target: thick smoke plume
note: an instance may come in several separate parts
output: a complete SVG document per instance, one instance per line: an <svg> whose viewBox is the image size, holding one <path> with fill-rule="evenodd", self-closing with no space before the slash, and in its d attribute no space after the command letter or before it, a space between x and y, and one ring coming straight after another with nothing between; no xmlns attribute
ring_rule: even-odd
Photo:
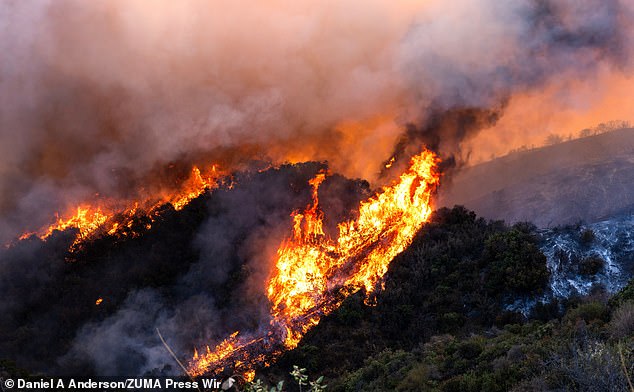
<svg viewBox="0 0 634 392"><path fill-rule="evenodd" d="M461 148L482 127L495 125L493 120L457 130L453 124L465 120L448 118L465 110L491 112L502 119L506 105L516 110L516 100L531 93L549 100L550 110L540 107L547 119L557 110L570 109L585 113L600 103L589 99L594 90L587 85L600 83L601 89L611 91L623 75L631 75L632 33L632 3L618 0L551 1L545 0L435 2L329 1L251 3L111 1L82 2L71 1L5 2L0 6L0 46L6 55L0 63L0 213L0 239L48 223L51 215L96 195L133 198L158 179L155 173L173 162L223 162L230 166L249 159L282 161L328 160L332 168L349 176L374 179L392 152L402 153L404 141L426 142L431 138L443 154L464 161L477 145ZM501 139L520 142L527 137L515 137L507 122ZM532 130L522 129L521 134L543 133L538 121ZM619 117L628 120L632 107L625 108Z"/></svg>
<svg viewBox="0 0 634 392"><path fill-rule="evenodd" d="M598 115L597 109L611 105L610 118L631 119L633 109L623 98L630 92L634 35L634 6L629 0L513 0L398 2L371 0L291 2L141 1L5 1L0 4L0 179L0 245L26 230L33 230L49 223L52 215L95 197L134 199L170 183L192 164L218 163L230 169L247 167L252 160L272 162L328 161L331 171L379 182L391 157L396 169L425 144L440 153L448 164L459 167L473 157L518 145L551 131L554 114L564 112L567 118L553 122L566 131ZM55 295L58 280L82 293L74 284L62 259L69 240L61 234L44 244L36 239L0 253L1 309L11 316L0 324L0 333L12 334L23 325L52 325L54 332L32 341L21 364L38 368L37 344L62 338L74 344L46 362L74 372L83 363L99 374L141 373L163 368L169 361L154 334L156 326L173 338L175 349L189 353L191 342L215 341L233 326L257 327L264 317L261 293L272 251L287 230L289 209L305 207L307 191L292 188L309 177L278 183L270 178L201 208L210 215L174 242L183 244L182 269L164 289L143 276L160 259L162 242L134 244L107 260L113 264L104 266L97 249L87 266L77 266L89 277L108 273L131 278L112 289L108 314L67 330L56 313L73 295L61 296L54 307L44 302ZM346 213L365 190L355 188L345 200L336 201L339 188L331 184L332 200L338 215ZM7 340L0 344L0 357L18 352L21 347ZM235 295L229 289L244 265L246 281ZM93 288L89 306L100 292ZM71 313L68 320L84 320Z"/></svg>

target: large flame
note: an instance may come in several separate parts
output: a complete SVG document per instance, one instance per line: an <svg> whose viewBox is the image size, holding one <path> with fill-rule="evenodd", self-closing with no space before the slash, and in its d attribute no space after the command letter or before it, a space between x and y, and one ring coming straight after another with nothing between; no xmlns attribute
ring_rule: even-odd
<svg viewBox="0 0 634 392"><path fill-rule="evenodd" d="M412 159L410 167L394 185L383 188L381 193L360 204L358 218L338 224L339 234L336 240L324 235L322 227L323 215L319 207L318 188L327 175L320 172L310 183L313 189L312 202L303 213L296 212L292 214L294 224L292 236L284 241L278 249L276 261L267 285L266 293L271 304L271 321L269 327L252 336L235 333L211 350L208 346L203 355L196 353L189 365L189 373L194 376L210 373L218 373L231 366L236 371L246 373L287 349L296 347L302 336L323 317L339 306L345 297L363 288L368 294L374 291L386 272L391 261L410 244L415 234L428 219L432 211L431 196L438 182L437 157L427 150Z"/></svg>
<svg viewBox="0 0 634 392"><path fill-rule="evenodd" d="M144 228L149 229L160 208L168 203L176 210L180 210L192 200L200 195L206 190L216 187L218 181L224 174L215 164L202 171L194 165L189 176L177 189L164 189L140 200L117 201L106 199L100 199L93 203L85 203L71 209L62 215L58 215L54 223L35 232L28 232L18 238L22 240L34 235L44 240L51 236L55 231L63 231L69 229L75 229L77 233L75 239L70 248L71 252L76 250L83 242L100 234L105 234L119 236L134 236L139 234L132 229L136 222L136 216L143 216Z"/></svg>

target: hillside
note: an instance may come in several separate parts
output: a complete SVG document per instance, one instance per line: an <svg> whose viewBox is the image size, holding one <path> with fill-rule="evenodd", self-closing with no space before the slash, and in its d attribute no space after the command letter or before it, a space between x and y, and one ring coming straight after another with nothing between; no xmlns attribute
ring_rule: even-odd
<svg viewBox="0 0 634 392"><path fill-rule="evenodd" d="M305 335L296 349L284 353L268 367L257 369L257 377L270 384L286 378L287 391L294 391L288 372L295 364L309 369L311 376L322 374L333 391L482 391L569 389L585 390L582 385L616 385L619 392L625 384L625 372L621 370L619 349L624 352L628 375L634 373L634 316L632 284L614 297L600 286L605 274L592 262L583 277L593 285L587 296L548 297L553 277L552 259L543 254L544 233L529 223L510 224L485 220L464 207L438 209L415 237L413 243L391 262L383 288L367 299L362 291L348 297L344 303ZM201 195L179 212L167 205L147 229L148 221L135 222L147 230L128 236L104 236L87 242L76 252L68 253L74 230L58 231L48 240L32 236L0 251L4 272L0 286L3 297L13 299L4 304L0 328L0 378L18 374L106 376L119 375L175 375L182 374L156 335L159 328L183 361L190 357L196 344L220 341L233 331L255 329L268 322L268 304L260 286L268 273L266 240L277 244L290 229L289 214L308 203L311 195L308 181L324 168L323 164L307 163L236 175L231 185ZM325 215L324 230L329 232L370 193L367 183L332 175L325 180L319 194ZM543 298L524 313L512 308L512 303L525 299ZM564 260L564 279L580 271L576 258ZM597 241L586 239L596 250L602 245L600 227L596 227ZM565 243L577 243L578 232L570 229ZM593 355L597 346L603 350L600 358ZM622 243L613 250L624 254Z"/></svg>
<svg viewBox="0 0 634 392"><path fill-rule="evenodd" d="M546 259L537 247L539 236L530 225L521 224L513 226L487 221L462 208L437 210L431 222L421 230L412 246L395 259L387 276L385 289L374 298L375 306L366 306L360 294L347 299L341 307L308 333L297 349L287 353L271 368L257 374L269 383L284 378L293 365L305 366L312 376L324 375L332 391L543 391L550 390L609 391L627 391L626 379L620 364L620 349L623 353L630 375L634 370L634 280L616 296L611 296L597 286L589 296L566 298L536 305L527 317L507 309L505 304L522 295L536 296L548 289L549 271L546 267Z"/></svg>
<svg viewBox="0 0 634 392"><path fill-rule="evenodd" d="M534 226L527 224L508 225L484 220L463 207L437 210L409 247L392 262L383 288L367 301L362 291L352 296L304 337L297 348L284 354L270 368L258 369L256 376L271 384L285 378L287 392L296 390L287 374L294 364L308 368L311 376L324 375L330 391L538 391L552 389L623 391L626 380L618 358L621 349L631 375L634 371L634 293L632 283L613 298L597 287L588 297L576 297L537 304L527 317L507 307L518 298L538 296L549 290L550 269L539 247L541 239ZM46 273L22 278L22 284L3 285L4 289L24 294L23 304L15 302L0 325L5 339L0 347L0 378L21 374L103 374L111 369L120 374L178 374L176 367L148 368L147 352L171 363L152 329L158 325L170 341L200 334L211 327L225 329L257 323L259 302L252 302L247 284L257 272L243 260L245 229L269 234L272 228L255 216L246 221L229 224L243 208L239 200L254 196L253 205L264 209L278 206L259 191L261 186L275 180L287 186L303 181L320 166L312 165L259 174L246 185L200 198L184 211L166 210L164 218L147 235L118 243L107 238L91 244L70 264L64 262L65 232L48 244L34 238L10 250L16 264L41 259ZM219 234L218 224L224 228L223 238L215 243L215 255L231 255L232 266L221 281L219 266L211 259L200 264L194 233L202 228ZM365 186L336 179L324 191L348 188L352 196L362 194ZM181 356L188 356L188 345L173 346ZM100 295L105 299L102 306L95 306L94 298ZM205 297L213 300L214 308L204 302ZM595 356L596 347L602 348L601 356ZM305 199L305 189L295 197Z"/></svg>
<svg viewBox="0 0 634 392"><path fill-rule="evenodd" d="M463 205L490 219L501 219L512 222L530 221L541 227L569 224L581 221L592 222L618 214L634 211L634 194L631 190L634 183L634 129L625 129L513 154L462 170L453 177L450 184L445 184L439 196L439 204L444 206Z"/></svg>

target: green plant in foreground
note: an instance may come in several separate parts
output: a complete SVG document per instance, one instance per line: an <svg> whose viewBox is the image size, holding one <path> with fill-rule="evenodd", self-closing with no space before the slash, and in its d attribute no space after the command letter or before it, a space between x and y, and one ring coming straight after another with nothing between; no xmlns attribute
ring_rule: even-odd
<svg viewBox="0 0 634 392"><path fill-rule="evenodd" d="M245 390L245 391L250 392L267 392L267 386L262 382L263 381L259 379L254 382L252 382L246 385ZM280 381L276 386L271 387L268 391L273 392L281 392L283 391L283 387L284 381Z"/></svg>
<svg viewBox="0 0 634 392"><path fill-rule="evenodd" d="M309 386L308 392L324 392L328 386L323 384L324 377L320 375L315 381L310 381L305 368L300 368L294 364L293 370L289 373L296 382L299 387L300 392L303 390L302 387ZM284 381L280 381L274 386L269 389L259 378L257 380L246 384L245 391L250 392L283 392Z"/></svg>
<svg viewBox="0 0 634 392"><path fill-rule="evenodd" d="M323 376L320 376L317 380L313 381L308 381L308 377L306 374L306 368L300 368L294 364L293 370L290 374L299 385L300 392L302 391L302 386L310 385L310 392L321 392L326 389L327 385L323 385Z"/></svg>

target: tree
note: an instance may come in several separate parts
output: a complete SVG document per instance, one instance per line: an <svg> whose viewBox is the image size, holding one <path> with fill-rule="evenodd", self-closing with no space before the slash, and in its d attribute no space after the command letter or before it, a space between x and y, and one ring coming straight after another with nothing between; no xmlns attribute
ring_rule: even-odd
<svg viewBox="0 0 634 392"><path fill-rule="evenodd" d="M550 134L546 137L545 141L545 145L553 145L558 144L563 142L563 138L559 135L555 134Z"/></svg>
<svg viewBox="0 0 634 392"><path fill-rule="evenodd" d="M593 133L591 129L589 128L585 128L579 131L579 138L583 138L591 136Z"/></svg>

